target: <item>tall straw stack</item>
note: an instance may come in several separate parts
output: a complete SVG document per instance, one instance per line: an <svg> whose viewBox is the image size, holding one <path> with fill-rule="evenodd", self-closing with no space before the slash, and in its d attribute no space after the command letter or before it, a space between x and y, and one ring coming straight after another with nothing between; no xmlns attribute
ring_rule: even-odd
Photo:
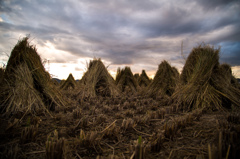
<svg viewBox="0 0 240 159"><path fill-rule="evenodd" d="M161 97L167 96L169 97L174 93L176 85L179 79L179 74L176 68L171 66L168 62L164 60L159 66L155 76L151 84L148 86L146 94L148 96L155 98L160 96Z"/></svg>
<svg viewBox="0 0 240 159"><path fill-rule="evenodd" d="M138 79L138 85L141 87L145 87L149 85L151 81L150 80L145 71L146 70L142 70L142 72L139 78Z"/></svg>
<svg viewBox="0 0 240 159"><path fill-rule="evenodd" d="M79 93L86 97L107 96L111 96L112 97L117 96L119 95L119 91L116 86L114 80L107 70L107 69L102 62L101 59L94 59L90 61L87 72L86 71L82 78L81 83L83 86L82 90Z"/></svg>
<svg viewBox="0 0 240 159"><path fill-rule="evenodd" d="M39 110L43 110L44 112L48 112L48 110L55 110L55 107L63 107L64 103L63 98L61 94L54 86L51 81L50 75L44 68L40 57L37 52L35 47L29 44L27 37L17 43L13 49L9 58L6 69L4 74L4 78L3 83L1 86L2 91L0 95L1 99L0 104L1 102L0 108L6 115L15 114L20 112L25 113L35 113Z"/></svg>
<svg viewBox="0 0 240 159"><path fill-rule="evenodd" d="M233 87L240 89L240 85L237 79L233 76L231 66L228 64L225 63L220 65L220 70L222 73L223 74L227 77L226 78L228 84L232 84Z"/></svg>
<svg viewBox="0 0 240 159"><path fill-rule="evenodd" d="M137 85L138 87L136 79L134 77L130 67L126 67L123 69L118 68L116 76L116 83L118 87L122 92L129 91L133 93L135 93L137 90Z"/></svg>
<svg viewBox="0 0 240 159"><path fill-rule="evenodd" d="M76 82L72 74L70 73L66 81L64 81L64 83L59 87L64 90L70 89L74 89L76 86Z"/></svg>
<svg viewBox="0 0 240 159"><path fill-rule="evenodd" d="M134 77L138 82L139 77L140 77L139 73L135 73L134 76Z"/></svg>
<svg viewBox="0 0 240 159"><path fill-rule="evenodd" d="M226 65L219 65L219 56L220 48L215 50L213 46L203 44L197 47L193 48L190 54L187 59L181 75L180 80L175 93L173 94L173 98L176 103L184 109L188 110L192 109L201 108L213 110L226 110L226 108L231 109L232 104L240 106L240 101L239 103L240 95L240 90L231 83L231 79L234 78L231 73L230 66Z"/></svg>
<svg viewBox="0 0 240 159"><path fill-rule="evenodd" d="M1 84L3 79L4 73L4 69L2 68L0 68L0 86Z"/></svg>

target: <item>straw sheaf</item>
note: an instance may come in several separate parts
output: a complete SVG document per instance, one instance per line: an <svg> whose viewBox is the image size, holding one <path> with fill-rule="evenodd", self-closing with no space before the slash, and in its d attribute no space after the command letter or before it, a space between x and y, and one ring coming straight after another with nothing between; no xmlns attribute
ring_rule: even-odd
<svg viewBox="0 0 240 159"><path fill-rule="evenodd" d="M142 70L142 72L139 78L138 79L138 85L141 87L145 87L149 85L151 81L150 80L145 71L146 70Z"/></svg>
<svg viewBox="0 0 240 159"><path fill-rule="evenodd" d="M3 79L4 73L4 69L2 68L0 68L0 86L1 84Z"/></svg>
<svg viewBox="0 0 240 159"><path fill-rule="evenodd" d="M19 112L28 112L26 111L33 112L38 112L41 110L47 109L44 104L41 98L39 93L34 87L34 80L33 80L31 72L26 64L20 64L14 71L13 75L14 75L15 80L16 84L15 86L11 86L9 85L6 91L7 91L5 98L6 99L3 104L3 109L4 109L6 113L10 113L15 114Z"/></svg>
<svg viewBox="0 0 240 159"><path fill-rule="evenodd" d="M176 68L171 66L168 62L164 60L159 66L155 76L153 80L147 89L146 95L154 98L158 96L170 96L174 93L176 85L179 80L179 74Z"/></svg>
<svg viewBox="0 0 240 159"><path fill-rule="evenodd" d="M83 96L89 97L102 96L117 96L119 95L119 91L116 86L114 82L114 80L107 70L103 63L102 63L101 59L94 59L90 61L87 72L83 75L81 82L83 86L81 93L85 94Z"/></svg>
<svg viewBox="0 0 240 159"><path fill-rule="evenodd" d="M52 82L55 86L59 86L60 85L60 81L59 83L56 79L52 78L51 82L52 80Z"/></svg>
<svg viewBox="0 0 240 159"><path fill-rule="evenodd" d="M134 74L134 78L138 81L139 77L140 77L139 73L135 73L137 74Z"/></svg>
<svg viewBox="0 0 240 159"><path fill-rule="evenodd" d="M64 106L63 98L59 91L55 88L51 81L50 75L44 68L40 57L37 52L35 47L30 45L28 41L28 37L27 37L20 41L19 41L13 49L9 58L5 72L3 81L2 90L5 90L1 94L1 109L7 113L10 114L16 113L15 110L20 110L19 107L24 108L29 111L29 107L32 107L30 111L35 109L34 106L39 105L45 108L41 109L46 109L54 110L56 106L60 107ZM25 92L19 91L25 94L21 100L21 101L16 100L21 94L14 93L21 89L24 90L28 89L30 90ZM24 105L25 102L30 102L28 101L31 96L35 96L35 100L31 100L31 105ZM32 92L38 92L36 93L30 93Z"/></svg>
<svg viewBox="0 0 240 159"><path fill-rule="evenodd" d="M237 79L233 76L231 67L230 65L225 63L226 64L221 64L220 67L220 72L226 76L227 83L232 85L234 87L240 89L240 85Z"/></svg>
<svg viewBox="0 0 240 159"><path fill-rule="evenodd" d="M127 91L127 86L133 93L137 91L137 87L138 85L136 79L135 79L131 70L130 67L126 67L123 69L118 68L116 78L116 83L118 87L122 92Z"/></svg>
<svg viewBox="0 0 240 159"><path fill-rule="evenodd" d="M64 81L64 82L60 87L61 89L66 90L70 88L74 89L76 86L76 82L72 74L70 73L66 81Z"/></svg>
<svg viewBox="0 0 240 159"><path fill-rule="evenodd" d="M231 108L232 103L239 106L240 93L239 89L235 88L231 83L232 74L231 71L227 65L219 65L219 56L220 48L215 50L213 46L205 45L199 45L198 47L194 48L188 57L180 77L180 81L177 87L176 91L173 95L175 102L184 109L190 110L188 109L204 108L212 110L218 109L219 110L225 110L225 108Z"/></svg>

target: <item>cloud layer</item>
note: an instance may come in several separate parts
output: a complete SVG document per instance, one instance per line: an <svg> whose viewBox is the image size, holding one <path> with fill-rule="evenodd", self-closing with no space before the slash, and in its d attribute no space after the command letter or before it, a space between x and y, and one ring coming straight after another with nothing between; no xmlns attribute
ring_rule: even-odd
<svg viewBox="0 0 240 159"><path fill-rule="evenodd" d="M236 0L215 0L211 1L203 0L190 1L184 0L170 0L166 1L142 0L135 0L131 1L123 0L119 1L105 0L90 0L73 1L61 0L55 1L43 0L39 1L35 0L0 0L0 56L5 56L5 52L10 53L12 48L16 43L18 39L30 33L31 37L39 50L40 55L51 60L52 63L66 63L73 62L77 63L77 59L99 57L110 63L110 69L115 69L119 66L130 65L134 72L141 72L142 69L152 72L157 69L157 65L163 60L167 60L173 65L180 69L183 65L184 61L181 52L181 42L183 42L183 52L186 57L193 47L203 42L222 47L220 62L226 62L234 66L240 66L240 1Z"/></svg>

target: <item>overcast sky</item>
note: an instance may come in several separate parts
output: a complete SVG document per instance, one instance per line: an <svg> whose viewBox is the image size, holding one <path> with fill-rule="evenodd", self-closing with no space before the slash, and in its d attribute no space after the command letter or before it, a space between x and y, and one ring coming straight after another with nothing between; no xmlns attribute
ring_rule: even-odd
<svg viewBox="0 0 240 159"><path fill-rule="evenodd" d="M95 57L102 59L110 72L114 74L118 67L130 66L134 73L141 72L142 68L146 70L149 76L154 75L157 70L158 66L163 60L167 60L171 65L177 67L180 71L184 64L184 60L188 55L193 47L203 42L217 46L221 46L220 62L229 63L233 68L235 76L240 77L240 0L142 0L40 0L0 0L0 59L1 65L6 64L8 56L18 40L29 34L31 43L36 46L41 57L50 61L50 64L45 64L46 67L54 77L63 78L67 78L69 73L73 73L75 78L80 78L85 71L86 61ZM181 42L183 42L183 57L181 54Z"/></svg>

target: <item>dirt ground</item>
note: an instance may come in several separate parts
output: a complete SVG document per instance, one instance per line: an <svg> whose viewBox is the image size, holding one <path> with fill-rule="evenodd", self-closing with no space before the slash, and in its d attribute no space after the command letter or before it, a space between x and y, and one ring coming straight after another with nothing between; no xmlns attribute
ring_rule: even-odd
<svg viewBox="0 0 240 159"><path fill-rule="evenodd" d="M195 110L191 112L183 112L173 105L167 106L163 106L162 101L148 98L138 97L121 97L117 98L103 97L99 97L80 100L74 100L67 108L53 112L49 115L45 114L18 116L7 119L1 116L0 137L0 158L77 158L81 159L110 158L124 158L122 159L137 158L152 159L159 158L180 159L187 158L197 159L211 158L226 158L226 154L230 158L240 158L239 154L240 146L240 126L239 113L233 112L211 112L199 110Z"/></svg>

